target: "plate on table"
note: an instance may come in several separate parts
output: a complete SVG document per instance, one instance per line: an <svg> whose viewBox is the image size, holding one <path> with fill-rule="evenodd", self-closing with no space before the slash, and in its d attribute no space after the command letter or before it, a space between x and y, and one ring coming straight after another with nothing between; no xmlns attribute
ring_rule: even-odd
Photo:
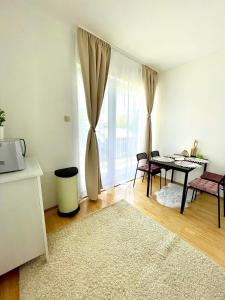
<svg viewBox="0 0 225 300"><path fill-rule="evenodd" d="M160 162L174 162L174 159L172 158L161 156L157 156L159 157L155 157L152 159Z"/></svg>
<svg viewBox="0 0 225 300"><path fill-rule="evenodd" d="M184 161L185 157L184 159L184 156L177 156L176 158L175 156L175 161Z"/></svg>
<svg viewBox="0 0 225 300"><path fill-rule="evenodd" d="M189 157L185 158L185 160L190 162L197 163L206 163L210 162L206 159L202 159L194 157Z"/></svg>
<svg viewBox="0 0 225 300"><path fill-rule="evenodd" d="M182 167L189 168L201 168L201 165L200 164L187 161L175 161L175 164Z"/></svg>
<svg viewBox="0 0 225 300"><path fill-rule="evenodd" d="M175 154L171 155L169 155L166 157L174 159L176 161L180 161L184 160L184 156Z"/></svg>

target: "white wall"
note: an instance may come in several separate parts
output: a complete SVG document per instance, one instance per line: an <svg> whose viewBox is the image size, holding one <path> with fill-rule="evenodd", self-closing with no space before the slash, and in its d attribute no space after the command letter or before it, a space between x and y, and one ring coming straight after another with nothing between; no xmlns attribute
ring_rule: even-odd
<svg viewBox="0 0 225 300"><path fill-rule="evenodd" d="M199 152L210 159L210 163L208 169L225 175L225 52L219 52L209 56L192 62L160 74L156 100L154 109L153 144L155 149L159 149L162 154L176 153L180 152L184 149L188 149L189 153L195 138L199 141ZM175 180L183 180L183 176L177 174ZM199 175L200 171L193 171L192 177Z"/></svg>
<svg viewBox="0 0 225 300"><path fill-rule="evenodd" d="M45 209L56 204L55 189L55 183L53 171L58 168L69 166L74 164L75 151L74 146L74 122L64 123L64 115L72 115L74 107L73 101L74 97L74 46L75 42L73 28L39 12L21 1L14 1L2 0L0 14L0 107L7 112L7 120L5 127L6 137L24 137L27 143L28 154L37 157L44 172L42 183Z"/></svg>
<svg viewBox="0 0 225 300"><path fill-rule="evenodd" d="M74 28L48 16L22 1L2 0L0 12L0 107L7 112L7 122L5 126L7 137L22 137L26 139L28 148L28 155L32 155L37 157L44 172L42 181L45 209L56 204L55 182L53 173L55 169L72 165L76 162L76 133L74 121L66 124L63 120L64 115L73 115L76 100L74 88L75 43ZM154 107L153 128L153 149L159 149L162 154L174 153L185 149L190 150L194 139L199 139L199 151L210 159L209 170L225 173L225 141L224 137L225 127L225 52L220 52L160 74L157 95ZM181 176L177 176L175 180L182 180ZM197 176L193 171L193 176Z"/></svg>

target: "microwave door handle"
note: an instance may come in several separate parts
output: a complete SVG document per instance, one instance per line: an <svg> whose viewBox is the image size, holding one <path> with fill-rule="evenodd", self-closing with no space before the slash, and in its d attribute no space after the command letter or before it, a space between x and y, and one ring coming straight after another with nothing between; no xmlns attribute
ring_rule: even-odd
<svg viewBox="0 0 225 300"><path fill-rule="evenodd" d="M26 152L26 144L24 139L20 139L21 142L22 140L23 144L24 150L22 154L25 158Z"/></svg>

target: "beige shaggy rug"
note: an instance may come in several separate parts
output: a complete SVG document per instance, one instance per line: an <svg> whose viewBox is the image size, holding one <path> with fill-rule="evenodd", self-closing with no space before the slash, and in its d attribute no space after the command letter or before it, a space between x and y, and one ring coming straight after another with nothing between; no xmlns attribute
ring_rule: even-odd
<svg viewBox="0 0 225 300"><path fill-rule="evenodd" d="M211 300L218 299L225 299L225 269L216 265L205 256L190 246L176 235L165 229L124 201L123 201L95 213L81 220L68 225L61 230L48 236L50 255L49 263L45 263L41 258L34 260L20 268L20 299L88 299L92 300L111 299L161 299L207 299Z"/></svg>

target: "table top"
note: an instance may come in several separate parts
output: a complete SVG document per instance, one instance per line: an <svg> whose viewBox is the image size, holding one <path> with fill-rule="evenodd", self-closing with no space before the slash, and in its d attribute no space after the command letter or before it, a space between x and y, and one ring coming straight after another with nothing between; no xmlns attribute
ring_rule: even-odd
<svg viewBox="0 0 225 300"><path fill-rule="evenodd" d="M186 173L191 171L197 168L192 167L194 168L192 168L180 166L175 163L175 161L169 162L160 161L156 160L153 158L148 161L151 163L153 163L157 165L162 167L166 167L171 169L183 172L187 172ZM206 164L207 164L207 162L201 162L203 163L198 163L203 165Z"/></svg>

